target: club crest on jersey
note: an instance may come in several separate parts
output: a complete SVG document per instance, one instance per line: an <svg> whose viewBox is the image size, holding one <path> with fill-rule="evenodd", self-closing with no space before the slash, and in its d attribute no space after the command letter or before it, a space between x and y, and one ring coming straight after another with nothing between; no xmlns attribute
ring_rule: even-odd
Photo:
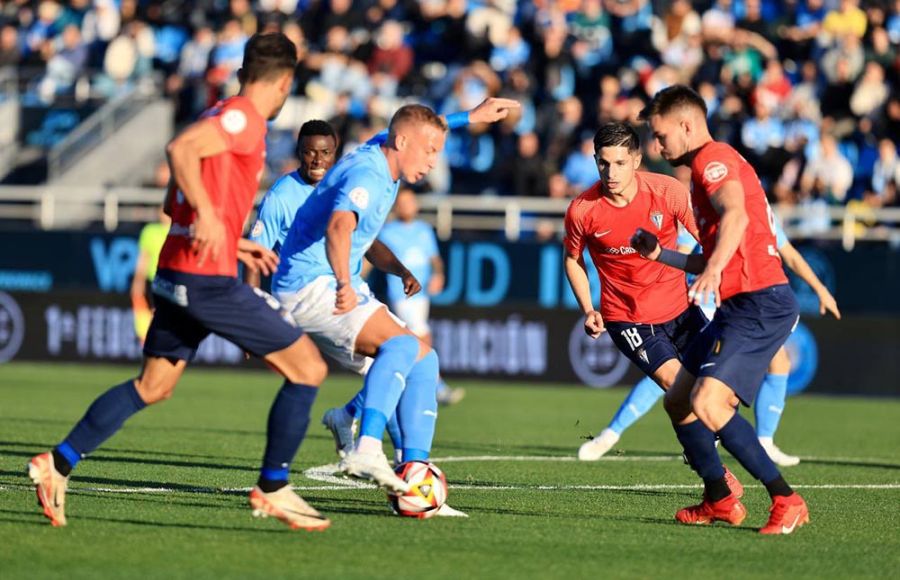
<svg viewBox="0 0 900 580"><path fill-rule="evenodd" d="M356 187L349 192L348 196L351 202L364 211L368 207L369 199L369 192L363 187Z"/></svg>
<svg viewBox="0 0 900 580"><path fill-rule="evenodd" d="M659 231L661 229L663 220L663 213L654 211L650 213L650 218L652 222L656 227Z"/></svg>
<svg viewBox="0 0 900 580"><path fill-rule="evenodd" d="M722 163L717 161L709 162L704 169L704 177L708 182L713 183L719 182L726 177L728 173L728 168Z"/></svg>
<svg viewBox="0 0 900 580"><path fill-rule="evenodd" d="M247 124L247 119L244 113L237 109L230 109L221 116L221 124L225 131L231 134L237 134L243 131Z"/></svg>
<svg viewBox="0 0 900 580"><path fill-rule="evenodd" d="M251 230L250 235L255 238L260 236L263 232L264 226L261 220L257 220Z"/></svg>

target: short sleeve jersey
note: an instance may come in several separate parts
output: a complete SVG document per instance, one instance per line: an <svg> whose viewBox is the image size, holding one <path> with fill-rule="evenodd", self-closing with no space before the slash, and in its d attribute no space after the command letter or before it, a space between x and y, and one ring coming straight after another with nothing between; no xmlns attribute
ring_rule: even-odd
<svg viewBox="0 0 900 580"><path fill-rule="evenodd" d="M191 274L237 276L237 245L258 189L264 166L266 122L246 97L236 96L222 101L203 115L205 121L217 129L225 140L227 148L224 152L201 160L201 178L212 203L225 227L226 237L223 249L215 261L209 255L202 265L198 264L198 256L191 250L192 234L196 213L179 190L170 202L172 223L160 256L159 267Z"/></svg>
<svg viewBox="0 0 900 580"><path fill-rule="evenodd" d="M314 184L307 184L297 170L279 178L272 186L263 198L259 208L257 219L251 229L249 238L267 248L277 249L283 246L297 211L307 200L315 188Z"/></svg>
<svg viewBox="0 0 900 580"><path fill-rule="evenodd" d="M749 222L739 246L722 273L720 292L721 299L725 300L737 294L759 290L770 286L787 283L777 248L775 219L757 175L751 165L729 145L717 142L710 142L701 148L691 164L692 176L692 201L704 255L711 256L716 246L720 217L711 200L721 186L729 181L738 181L743 189L745 206Z"/></svg>
<svg viewBox="0 0 900 580"><path fill-rule="evenodd" d="M339 160L312 192L307 200L297 211L281 252L281 260L273 281L272 290L278 292L296 292L320 276L334 274L327 258L325 232L332 213L336 211L351 211L357 215L357 226L351 237L350 265L351 281L355 284L361 281L360 275L362 259L382 228L396 198L399 182L393 180L385 157L379 145L370 141Z"/></svg>
<svg viewBox="0 0 900 580"><path fill-rule="evenodd" d="M645 172L637 172L638 190L632 201L624 207L616 207L602 195L599 182L571 202L565 218L565 249L569 256L580 256L587 249L598 271L601 284L600 313L606 321L659 324L675 318L688 307L684 273L661 263L643 258L630 246L630 239L638 227L656 234L662 247L675 248L679 223L696 235L697 230L691 210L689 192L678 180L667 176Z"/></svg>
<svg viewBox="0 0 900 580"><path fill-rule="evenodd" d="M432 275L432 259L438 255L438 249L437 240L433 229L427 222L416 220L407 223L399 220L395 220L386 224L377 238L388 247L425 288ZM387 294L390 302L395 302L405 298L401 279L396 276L388 276L387 283ZM423 297L427 297L426 293L422 292Z"/></svg>

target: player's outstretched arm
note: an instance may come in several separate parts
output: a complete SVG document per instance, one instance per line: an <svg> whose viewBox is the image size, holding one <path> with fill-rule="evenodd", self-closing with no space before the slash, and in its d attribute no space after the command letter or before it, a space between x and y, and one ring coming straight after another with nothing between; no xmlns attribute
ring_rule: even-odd
<svg viewBox="0 0 900 580"><path fill-rule="evenodd" d="M326 252L328 261L334 273L337 284L336 289L335 314L344 314L353 309L357 303L357 296L350 282L350 267L349 263L351 246L351 236L357 225L357 218L355 212L343 210L333 211L326 230Z"/></svg>
<svg viewBox="0 0 900 580"><path fill-rule="evenodd" d="M421 284L415 277L401 262L387 245L376 239L367 252L365 257L374 267L383 272L400 277L403 283L404 292L407 297L411 296L417 293L421 290Z"/></svg>
<svg viewBox="0 0 900 580"><path fill-rule="evenodd" d="M492 97L485 100L468 113L468 117L469 123L493 123L504 119L509 115L512 110L519 109L521 105L518 101L511 99Z"/></svg>
<svg viewBox="0 0 900 580"><path fill-rule="evenodd" d="M492 97L487 99L470 111L464 111L442 116L447 123L450 130L460 129L474 123L492 123L506 118L511 110L517 109L521 106L516 100ZM369 144L383 144L387 142L389 131L384 129L369 140Z"/></svg>
<svg viewBox="0 0 900 580"><path fill-rule="evenodd" d="M658 242L658 238L653 234L639 227L631 239L631 245L645 258L660 262L671 267L685 271L692 274L698 274L702 272L707 264L702 254L687 254L661 247Z"/></svg>
<svg viewBox="0 0 900 580"><path fill-rule="evenodd" d="M225 228L212 204L202 181L201 170L201 159L225 152L228 144L211 120L201 120L191 125L172 140L167 147L167 155L173 180L197 215L194 225L194 251L199 254L198 264L202 264L208 254L214 261L218 257L225 240Z"/></svg>
<svg viewBox="0 0 900 580"><path fill-rule="evenodd" d="M605 329L603 319L599 312L594 309L590 291L590 284L585 263L581 256L576 257L566 253L564 260L564 266L567 278L578 303L586 317L584 327L586 334L596 339Z"/></svg>
<svg viewBox="0 0 900 580"><path fill-rule="evenodd" d="M816 293L820 302L820 314L824 315L827 312L831 312L834 317L840 321L841 315L834 298L809 265L800 253L790 242L786 242L777 249L787 267L808 284Z"/></svg>

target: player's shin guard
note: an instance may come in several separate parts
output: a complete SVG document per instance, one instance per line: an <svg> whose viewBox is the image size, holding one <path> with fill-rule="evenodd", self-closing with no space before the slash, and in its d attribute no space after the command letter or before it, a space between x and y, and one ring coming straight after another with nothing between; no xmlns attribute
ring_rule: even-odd
<svg viewBox="0 0 900 580"><path fill-rule="evenodd" d="M725 471L715 446L715 435L699 419L691 423L683 425L675 425L674 430L679 441L691 466L703 480L707 495L711 501L717 501L725 497L730 493L725 479Z"/></svg>
<svg viewBox="0 0 900 580"><path fill-rule="evenodd" d="M623 402L610 424L609 428L620 436L628 428L650 410L665 393L650 377L644 377L631 391Z"/></svg>
<svg viewBox="0 0 900 580"><path fill-rule="evenodd" d="M418 355L419 340L412 335L404 334L389 339L382 344L365 378L364 388L365 398L364 408L360 428L360 437L371 437L380 441L383 436L388 420L394 413L406 384L406 378L415 363Z"/></svg>
<svg viewBox="0 0 900 580"><path fill-rule="evenodd" d="M108 390L91 404L84 416L68 435L64 441L53 450L58 469L65 477L71 469L75 467L81 458L92 452L120 429L126 420L146 406L138 392L132 379ZM58 461L61 456L65 462Z"/></svg>
<svg viewBox="0 0 900 580"><path fill-rule="evenodd" d="M773 438L778 427L785 404L788 375L776 374L767 374L757 396L754 407L757 437L766 437Z"/></svg>
<svg viewBox="0 0 900 580"><path fill-rule="evenodd" d="M791 490L781 477L780 473L776 466L760 444L753 427L738 412L731 419L718 433L723 446L736 458L747 471L766 486L771 495L789 495Z"/></svg>
<svg viewBox="0 0 900 580"><path fill-rule="evenodd" d="M309 424L310 411L319 389L313 386L293 383L286 380L276 397L270 410L267 427L267 441L258 484L263 492L270 493L287 484L290 466L305 435Z"/></svg>
<svg viewBox="0 0 900 580"><path fill-rule="evenodd" d="M437 354L432 350L413 367L407 378L407 385L401 397L397 411L398 418L403 435L403 461L426 461L430 455L437 420L437 401L436 397L439 378L439 364Z"/></svg>

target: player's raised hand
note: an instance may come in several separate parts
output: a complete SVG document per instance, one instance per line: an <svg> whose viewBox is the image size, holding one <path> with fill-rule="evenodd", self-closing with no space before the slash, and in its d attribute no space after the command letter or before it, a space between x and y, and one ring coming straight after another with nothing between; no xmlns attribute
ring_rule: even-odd
<svg viewBox="0 0 900 580"><path fill-rule="evenodd" d="M657 260L661 252L661 248L658 242L657 236L652 233L647 231L642 228L638 228L631 238L630 242L633 248L644 257L651 260Z"/></svg>
<svg viewBox="0 0 900 580"><path fill-rule="evenodd" d="M506 118L511 110L520 108L520 103L512 99L492 97L485 100L469 112L469 123L493 123Z"/></svg>
<svg viewBox="0 0 900 580"><path fill-rule="evenodd" d="M605 330L605 326L602 317L598 311L592 311L586 314L584 329L587 335L594 339L598 338Z"/></svg>
<svg viewBox="0 0 900 580"><path fill-rule="evenodd" d="M196 219L193 225L192 242L192 249L198 256L198 266L202 266L208 256L214 261L217 260L224 246L226 234L224 225L213 208L206 210L198 210Z"/></svg>
<svg viewBox="0 0 900 580"><path fill-rule="evenodd" d="M334 314L344 314L351 311L358 303L358 298L354 289L350 283L346 281L338 281L336 289L335 306Z"/></svg>
<svg viewBox="0 0 900 580"><path fill-rule="evenodd" d="M407 270L401 277L401 280L403 285L404 293L407 297L411 297L421 291L422 288L420 283L416 277L412 273Z"/></svg>
<svg viewBox="0 0 900 580"><path fill-rule="evenodd" d="M820 304L820 314L825 316L826 312L831 312L834 317L839 321L841 318L841 314L834 298L826 288L822 287L817 294Z"/></svg>
<svg viewBox="0 0 900 580"><path fill-rule="evenodd" d="M688 297L689 301L696 305L701 305L707 301L707 297L714 297L717 308L721 303L719 289L721 282L721 272L707 267L694 281L691 285L688 291Z"/></svg>
<svg viewBox="0 0 900 580"><path fill-rule="evenodd" d="M238 249L237 258L251 270L267 276L275 272L279 262L278 256L271 250L257 243L243 238L238 241Z"/></svg>

